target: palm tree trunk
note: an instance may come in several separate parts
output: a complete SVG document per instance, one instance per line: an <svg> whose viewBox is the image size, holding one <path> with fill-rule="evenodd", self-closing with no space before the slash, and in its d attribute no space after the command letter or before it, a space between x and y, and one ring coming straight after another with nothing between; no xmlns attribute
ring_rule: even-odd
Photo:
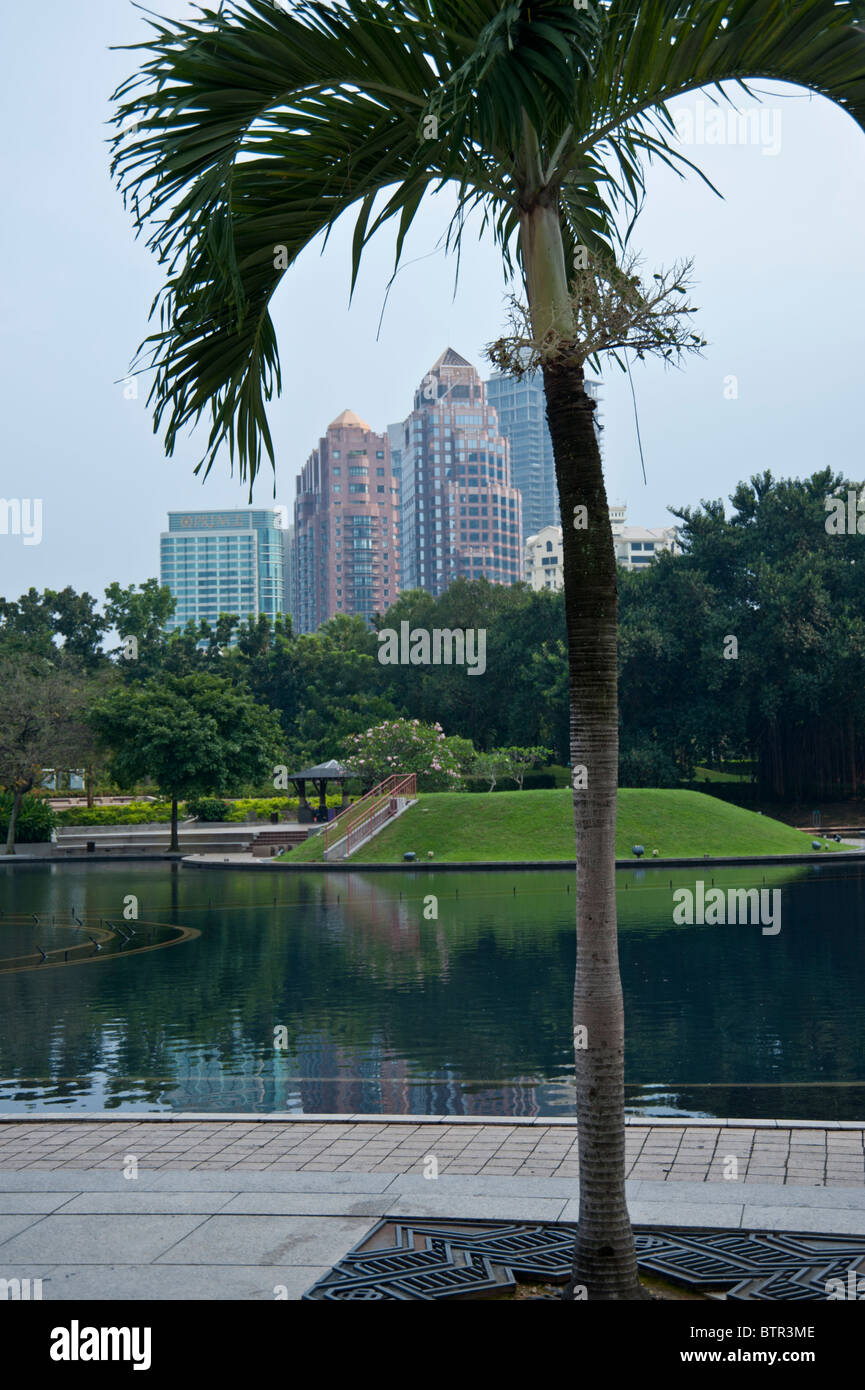
<svg viewBox="0 0 865 1390"><path fill-rule="evenodd" d="M171 817L170 852L179 852L178 826L178 800L176 796L173 796L171 802Z"/></svg>
<svg viewBox="0 0 865 1390"><path fill-rule="evenodd" d="M17 822L24 793L22 790L16 790L14 794L12 807L9 820L4 854L8 855L15 855L15 839Z"/></svg>
<svg viewBox="0 0 865 1390"><path fill-rule="evenodd" d="M544 366L544 380L548 419L554 450L563 530L563 555L570 694L570 744L573 769L585 768L585 779L574 777L577 878L577 961L574 994L575 1055L578 1127L580 1211L572 1278L565 1296L595 1300L635 1299L647 1296L639 1283L633 1235L625 1200L624 1015L618 952L615 887L615 842L618 757L617 644L617 588L615 556L600 454L593 422L594 403L586 391L580 362L564 359Z"/></svg>

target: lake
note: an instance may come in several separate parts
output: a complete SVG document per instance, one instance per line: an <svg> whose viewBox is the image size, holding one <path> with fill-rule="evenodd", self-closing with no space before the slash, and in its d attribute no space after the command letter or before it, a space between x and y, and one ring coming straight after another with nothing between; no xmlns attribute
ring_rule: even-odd
<svg viewBox="0 0 865 1390"><path fill-rule="evenodd" d="M193 871L162 863L62 864L0 867L0 1110L146 1110L493 1115L569 1115L574 1107L571 1002L575 953L573 876L561 871L296 873ZM765 885L781 891L782 928L766 935L759 925L681 925L674 921L674 889L695 886L695 871L636 868L618 872L620 955L627 1019L626 1097L630 1114L862 1120L865 1109L865 884L861 865L833 861L765 870ZM764 887L764 867L721 870L708 865L698 875L708 885Z"/></svg>

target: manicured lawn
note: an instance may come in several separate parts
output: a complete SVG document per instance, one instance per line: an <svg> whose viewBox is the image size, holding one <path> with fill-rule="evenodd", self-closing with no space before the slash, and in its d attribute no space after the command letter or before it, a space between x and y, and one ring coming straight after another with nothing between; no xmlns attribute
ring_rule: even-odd
<svg viewBox="0 0 865 1390"><path fill-rule="evenodd" d="M419 802L352 857L351 863L401 862L404 852L412 850L424 861L433 849L435 862L494 860L539 861L568 859L575 855L571 791L566 789L487 794L445 793L421 795ZM632 858L632 845L643 844L648 862L656 848L660 857L808 853L813 838L780 822L694 791L657 789L621 789L618 798L616 856ZM284 856L292 862L319 861L324 842L317 837ZM823 840L827 848L841 848Z"/></svg>

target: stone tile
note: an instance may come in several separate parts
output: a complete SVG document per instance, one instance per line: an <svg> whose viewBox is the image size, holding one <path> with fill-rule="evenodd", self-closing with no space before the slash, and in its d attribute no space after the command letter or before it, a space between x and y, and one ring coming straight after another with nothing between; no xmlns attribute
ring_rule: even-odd
<svg viewBox="0 0 865 1390"><path fill-rule="evenodd" d="M299 1300L306 1291L327 1273L331 1265L311 1266L211 1265L178 1266L164 1265L57 1265L49 1268L43 1284L44 1299L81 1301L102 1300L161 1300L184 1301L255 1300L276 1301L276 1292L290 1300Z"/></svg>
<svg viewBox="0 0 865 1390"><path fill-rule="evenodd" d="M159 1192L137 1191L134 1182L128 1182L126 1191L82 1193L66 1201L62 1216L97 1215L208 1215L216 1213L232 1201L235 1194L231 1191L190 1193L186 1192Z"/></svg>
<svg viewBox="0 0 865 1390"><path fill-rule="evenodd" d="M710 1200L695 1202L682 1202L671 1195L668 1200L653 1202L638 1200L628 1205L632 1223L650 1225L673 1224L683 1226L727 1226L738 1228L742 1223L743 1204L728 1203L721 1209ZM568 1217L567 1212L564 1219L577 1219Z"/></svg>
<svg viewBox="0 0 865 1390"><path fill-rule="evenodd" d="M45 1218L42 1214L34 1212L23 1212L0 1215L0 1260L12 1259L16 1257L9 1253L11 1244L18 1236L32 1226L40 1224Z"/></svg>
<svg viewBox="0 0 865 1390"><path fill-rule="evenodd" d="M486 1219L508 1221L554 1221L560 1218L564 1203L562 1199L481 1196L477 1195L457 1197L432 1192L425 1197L421 1194L402 1195L388 1208L388 1215L418 1218Z"/></svg>
<svg viewBox="0 0 865 1390"><path fill-rule="evenodd" d="M35 1262L46 1259L54 1262L96 1264L128 1260L138 1263L148 1263L191 1232L207 1218L175 1215L147 1216L96 1215L84 1216L50 1215L40 1219L36 1224L14 1236L0 1248L0 1258L10 1261Z"/></svg>
<svg viewBox="0 0 865 1390"><path fill-rule="evenodd" d="M68 1192L27 1191L20 1192L0 1192L0 1214L9 1216L31 1214L39 1215L47 1214L68 1203L72 1195Z"/></svg>
<svg viewBox="0 0 865 1390"><path fill-rule="evenodd" d="M213 1216L159 1258L156 1265L236 1265L331 1266L359 1241L374 1223L370 1217L354 1218L335 1216L328 1217L301 1215L286 1217L237 1215L233 1217Z"/></svg>
<svg viewBox="0 0 865 1390"><path fill-rule="evenodd" d="M743 1226L760 1229L800 1230L836 1234L865 1235L865 1210L842 1206L794 1206L760 1205L747 1203L744 1209Z"/></svg>
<svg viewBox="0 0 865 1390"><path fill-rule="evenodd" d="M415 1175L402 1175L394 1179L388 1193L409 1199L435 1191L437 1196L457 1200L474 1195L489 1197L505 1197L543 1199L564 1199L573 1195L573 1183L559 1178L535 1178L524 1176L507 1176L481 1173L465 1176L442 1174L437 1180L427 1180Z"/></svg>
<svg viewBox="0 0 865 1390"><path fill-rule="evenodd" d="M221 1211L219 1216L281 1216L364 1217L381 1218L388 1212L393 1199L387 1192L378 1194L336 1193L244 1193L235 1195Z"/></svg>

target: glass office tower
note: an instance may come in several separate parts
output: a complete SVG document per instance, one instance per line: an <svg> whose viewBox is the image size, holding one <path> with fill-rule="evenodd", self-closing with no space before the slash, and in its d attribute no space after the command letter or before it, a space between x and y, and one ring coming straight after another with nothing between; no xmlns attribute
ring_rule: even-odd
<svg viewBox="0 0 865 1390"><path fill-rule="evenodd" d="M521 492L523 531L525 538L537 534L546 526L561 524L552 443L547 423L543 380L540 372L518 379L498 373L486 382L487 401L496 409L501 434L509 440L512 481ZM586 380L586 391L599 402L599 383ZM599 440L601 428L597 408L594 413L594 421Z"/></svg>
<svg viewBox="0 0 865 1390"><path fill-rule="evenodd" d="M283 526L284 508L250 510L169 513L169 529L160 536L160 583L169 588L176 601L176 611L166 627L171 631L184 628L189 621L215 623L220 615L231 614L243 620L264 613L272 617L289 611L289 598L285 585L288 532Z"/></svg>

